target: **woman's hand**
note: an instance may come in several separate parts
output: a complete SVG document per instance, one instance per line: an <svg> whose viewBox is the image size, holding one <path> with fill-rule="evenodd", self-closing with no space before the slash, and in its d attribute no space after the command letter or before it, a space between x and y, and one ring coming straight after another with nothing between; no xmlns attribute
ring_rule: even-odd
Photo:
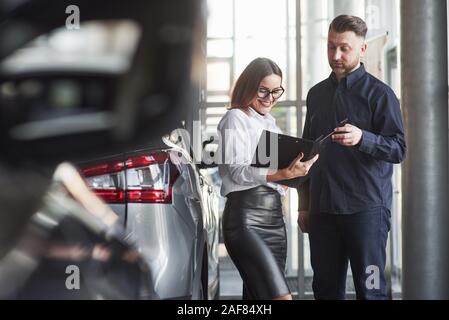
<svg viewBox="0 0 449 320"><path fill-rule="evenodd" d="M303 162L299 161L303 158L303 153L300 153L291 163L287 168L279 170L272 174L267 175L267 182L273 182L290 179L307 175L311 167L318 159L318 155L311 159L307 161Z"/></svg>
<svg viewBox="0 0 449 320"><path fill-rule="evenodd" d="M300 153L291 163L287 168L283 169L284 170L285 170L286 179L290 179L307 175L309 171L313 164L317 161L318 157L318 154L310 160L304 162L300 162L303 157L303 153Z"/></svg>

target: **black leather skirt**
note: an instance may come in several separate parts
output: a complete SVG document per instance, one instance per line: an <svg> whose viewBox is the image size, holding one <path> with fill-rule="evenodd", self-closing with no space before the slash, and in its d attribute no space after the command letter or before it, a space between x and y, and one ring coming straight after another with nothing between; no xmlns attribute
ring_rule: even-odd
<svg viewBox="0 0 449 320"><path fill-rule="evenodd" d="M244 286L243 299L273 299L290 293L285 277L284 271L286 262L287 246L286 232L280 195L276 190L266 186L260 186L247 190L235 192L228 194L222 221L224 242L230 256L242 277Z"/></svg>

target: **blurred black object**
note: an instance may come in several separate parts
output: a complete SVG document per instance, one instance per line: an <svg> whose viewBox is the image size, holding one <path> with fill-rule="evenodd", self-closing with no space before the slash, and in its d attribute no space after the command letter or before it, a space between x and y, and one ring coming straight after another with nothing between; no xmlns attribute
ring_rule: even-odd
<svg viewBox="0 0 449 320"><path fill-rule="evenodd" d="M140 255L126 239L126 235L115 214L92 193L84 184L74 167L63 163L58 169L54 179L43 199L41 207L33 215L17 220L10 216L10 221L19 221L14 229L17 234L13 239L15 243L9 250L5 246L0 259L0 299L153 299L158 298L152 290L150 271Z"/></svg>
<svg viewBox="0 0 449 320"><path fill-rule="evenodd" d="M150 279L148 269L120 229L107 224L96 216L95 210L87 210L67 192L66 187L51 179L54 168L62 161L77 161L140 148L148 142L180 126L197 101L198 89L195 67L196 51L201 49L199 42L205 16L201 0L135 0L126 2L119 0L57 0L9 0L0 2L0 267L0 299L121 299L158 298L146 289ZM11 71L4 68L4 62L12 55L28 47L32 41L65 26L67 15L66 8L74 5L80 8L80 22L99 21L130 20L138 25L140 32L135 52L131 56L129 67L118 73L102 73L94 70L54 67L50 69ZM99 83L106 98L97 104L86 107L82 102L73 109L60 111L48 99L35 103L15 97L14 88L30 80L35 80L44 85L56 79L68 80L81 85L93 80ZM66 268L71 265L78 267L81 277L79 290L68 290Z"/></svg>
<svg viewBox="0 0 449 320"><path fill-rule="evenodd" d="M19 171L15 171L11 168L0 164L0 261L4 256L17 242L24 230L31 216L38 210L41 205L43 196L50 184L50 180L37 173L27 170Z"/></svg>
<svg viewBox="0 0 449 320"><path fill-rule="evenodd" d="M205 18L201 0L136 0L125 2L118 0L104 0L90 1L86 0L68 1L35 0L31 1L11 1L0 9L0 59L3 60L38 37L65 26L68 6L75 5L80 9L80 23L91 21L102 21L127 20L135 22L140 27L140 36L129 66L124 72L102 80L106 85L107 98L104 103L91 108L82 108L63 113L55 113L51 103L40 105L38 112L31 107L24 108L20 102L10 105L0 99L0 159L14 165L26 161L53 165L65 160L87 159L141 147L151 138L158 137L180 126L197 101L198 89L194 64L197 50L201 50L199 33ZM53 69L47 72L43 70L11 74L0 68L0 86L8 81L13 83L25 79L39 78L45 81L63 76L84 82L89 78L98 76L94 71ZM83 124L90 119L97 122L97 127L87 127ZM39 135L34 133L45 129L47 134ZM64 132L66 126L70 126L70 131ZM26 134L14 134L21 130Z"/></svg>

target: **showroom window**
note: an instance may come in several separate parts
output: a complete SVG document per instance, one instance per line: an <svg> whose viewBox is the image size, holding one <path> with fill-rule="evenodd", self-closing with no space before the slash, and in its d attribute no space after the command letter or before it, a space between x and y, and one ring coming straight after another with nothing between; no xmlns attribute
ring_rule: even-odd
<svg viewBox="0 0 449 320"><path fill-rule="evenodd" d="M315 84L329 76L330 70L327 61L327 35L329 23L337 15L344 13L358 15L366 20L369 30L367 37L368 45L372 50L364 61L369 71L391 85L399 97L397 53L399 41L399 0L223 0L208 0L206 102L200 110L203 140L216 134L216 128L229 103L229 95L233 84L246 65L255 58L263 56L271 59L278 63L284 74L283 85L287 90L271 113L285 134L301 137L306 109L305 101L308 90ZM292 292L300 297L309 297L313 294L311 288L312 270L310 264L308 237L299 232L296 224L298 201L296 191L291 189L284 201L288 238L287 275ZM395 167L394 186L393 223L389 247L389 261L392 291L400 292L401 252L400 242L401 234L401 213L400 166ZM348 293L353 296L353 288L350 271L348 269ZM237 296L242 288L236 288Z"/></svg>

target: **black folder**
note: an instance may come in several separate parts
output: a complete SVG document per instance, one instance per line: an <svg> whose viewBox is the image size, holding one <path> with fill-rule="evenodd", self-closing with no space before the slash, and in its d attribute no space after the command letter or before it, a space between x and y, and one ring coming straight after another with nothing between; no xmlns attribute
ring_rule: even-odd
<svg viewBox="0 0 449 320"><path fill-rule="evenodd" d="M293 160L302 152L305 155L301 161L306 161L314 157L315 155L320 153L327 144L331 142L331 137L334 132L333 130L325 136L320 136L317 140L312 140L290 136L265 130L261 134L252 162L251 166L274 169L282 169L288 167ZM296 187L307 180L307 176L275 182L291 187ZM274 142L277 139L277 150L270 150L270 141ZM347 123L347 118L338 124L338 126L342 126Z"/></svg>

